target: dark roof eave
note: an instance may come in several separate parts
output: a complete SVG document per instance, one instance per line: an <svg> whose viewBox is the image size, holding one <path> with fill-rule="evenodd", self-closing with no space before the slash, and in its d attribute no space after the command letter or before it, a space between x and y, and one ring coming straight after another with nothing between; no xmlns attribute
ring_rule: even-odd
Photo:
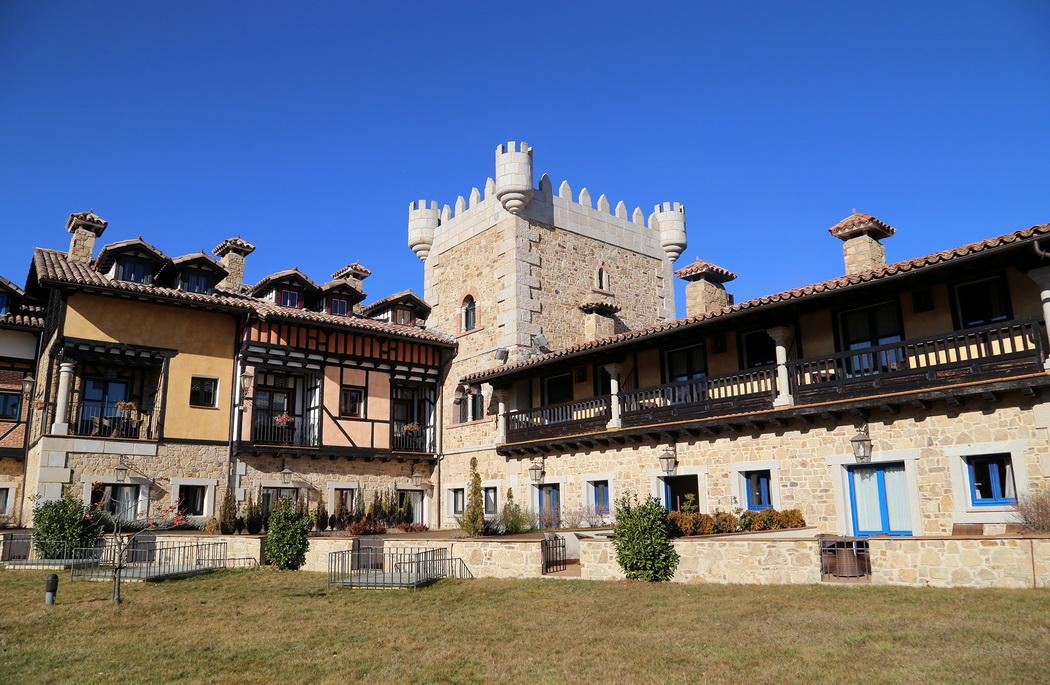
<svg viewBox="0 0 1050 685"><path fill-rule="evenodd" d="M279 313L270 313L264 315L259 318L267 321L274 320L301 325L315 326L332 330L365 334L372 334L378 337L383 337L411 342L434 345L451 349L455 349L459 346L455 341L445 340L435 337L414 336L410 334L365 327L355 327L348 325L341 325L335 322L320 321L292 316L283 316Z"/></svg>
<svg viewBox="0 0 1050 685"><path fill-rule="evenodd" d="M46 287L81 291L131 299L150 300L162 303L201 309L215 310L231 313L246 314L254 310L247 302L243 307L230 304L204 302L197 300L166 296L161 294L127 290L99 285L84 284L48 278L39 278L39 284Z"/></svg>

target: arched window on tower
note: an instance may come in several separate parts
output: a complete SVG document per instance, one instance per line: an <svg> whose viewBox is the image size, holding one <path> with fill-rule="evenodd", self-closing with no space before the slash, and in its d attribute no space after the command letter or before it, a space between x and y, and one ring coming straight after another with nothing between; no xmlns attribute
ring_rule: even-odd
<svg viewBox="0 0 1050 685"><path fill-rule="evenodd" d="M477 323L476 312L476 304L474 299L471 295L467 295L463 300L462 309L462 328L463 332L475 329Z"/></svg>
<svg viewBox="0 0 1050 685"><path fill-rule="evenodd" d="M606 291L610 291L610 280L609 273L604 264L602 264L597 269L595 273L594 288L598 290Z"/></svg>

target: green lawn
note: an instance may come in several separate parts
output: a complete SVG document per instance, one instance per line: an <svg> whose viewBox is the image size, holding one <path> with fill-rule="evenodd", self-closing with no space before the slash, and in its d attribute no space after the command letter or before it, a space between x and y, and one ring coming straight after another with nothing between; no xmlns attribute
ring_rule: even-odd
<svg viewBox="0 0 1050 685"><path fill-rule="evenodd" d="M263 570L225 572L157 584L127 585L125 604L117 608L108 601L109 584L61 579L58 607L42 606L43 572L0 571L0 671L4 682L353 682L630 682L1045 682L1050 675L1050 591L931 590L830 586L727 586L559 581L446 581L419 591L335 590L326 594L323 575Z"/></svg>

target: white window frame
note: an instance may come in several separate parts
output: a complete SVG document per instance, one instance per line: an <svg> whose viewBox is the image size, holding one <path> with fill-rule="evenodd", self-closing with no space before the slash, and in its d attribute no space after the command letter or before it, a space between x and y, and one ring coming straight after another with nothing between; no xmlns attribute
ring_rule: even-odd
<svg viewBox="0 0 1050 685"><path fill-rule="evenodd" d="M917 462L920 453L919 449L874 451L868 463L859 463L853 454L842 454L829 457L826 461L831 470L831 477L836 506L839 533L846 535L854 535L851 512L848 467L874 465L903 461L908 490L910 523L913 538L923 535L924 525L918 483Z"/></svg>
<svg viewBox="0 0 1050 685"><path fill-rule="evenodd" d="M975 505L971 500L968 463L967 459L971 457L1005 453L1010 455L1016 495L1019 500L1029 494L1029 484L1026 461L1024 454L1027 447L1027 440L1003 441L946 446L942 450L947 457L953 498L953 523L977 523L984 524L1017 523L1016 513L1017 509L1016 505L1001 505L993 506Z"/></svg>
<svg viewBox="0 0 1050 685"><path fill-rule="evenodd" d="M191 375L191 387L194 380L197 379L215 381L214 405L203 405L193 404L190 400L192 397L192 389L188 400L188 404L191 408L208 409L219 409L221 388L221 379L218 377L195 374Z"/></svg>
<svg viewBox="0 0 1050 685"><path fill-rule="evenodd" d="M357 497L360 483L356 481L327 481L325 488L325 498L326 510L330 516L335 513L336 506L335 502L336 490L353 490L355 502Z"/></svg>
<svg viewBox="0 0 1050 685"><path fill-rule="evenodd" d="M14 481L0 481L0 490L7 490L7 503L6 508L0 511L0 516L9 517L13 517L14 515L15 498L17 493L17 489L18 483Z"/></svg>
<svg viewBox="0 0 1050 685"><path fill-rule="evenodd" d="M464 483L454 483L446 486L447 512L448 517L462 516L465 512L467 501L468 489ZM463 490L463 511L457 513L454 507L455 501L453 492L457 490Z"/></svg>
<svg viewBox="0 0 1050 685"><path fill-rule="evenodd" d="M747 488L745 472L760 471L766 470L770 472L769 486L770 506L779 511L782 507L780 480L780 463L775 460L760 460L756 461L729 463L730 481L730 491L736 507L747 510Z"/></svg>
<svg viewBox="0 0 1050 685"><path fill-rule="evenodd" d="M82 491L82 501L88 505L91 501L92 484L99 483L110 485L139 485L139 495L136 508L135 519L147 517L149 513L150 489L152 482L149 478L139 476L127 475L123 483L118 483L115 472L97 474L85 474L81 475Z"/></svg>
<svg viewBox="0 0 1050 685"><path fill-rule="evenodd" d="M496 506L493 514L485 514L485 518L492 519L498 518L502 505L501 501L503 496L502 480L484 480L481 482L482 494L482 504L484 510L484 490L487 488L495 488L496 492ZM469 487L465 492L464 506L467 507L469 496Z"/></svg>
<svg viewBox="0 0 1050 685"><path fill-rule="evenodd" d="M205 486L205 496L203 506L203 515L190 517L194 519L208 519L215 515L215 495L218 479L184 478L175 477L171 479L171 503L173 507L178 500L178 493L181 486Z"/></svg>
<svg viewBox="0 0 1050 685"><path fill-rule="evenodd" d="M582 475L581 496L581 500L586 508L595 509L594 491L593 484L599 481L608 481L608 487L609 510L603 519L608 520L613 517L615 509L615 478L612 472L606 472L604 473L590 473Z"/></svg>

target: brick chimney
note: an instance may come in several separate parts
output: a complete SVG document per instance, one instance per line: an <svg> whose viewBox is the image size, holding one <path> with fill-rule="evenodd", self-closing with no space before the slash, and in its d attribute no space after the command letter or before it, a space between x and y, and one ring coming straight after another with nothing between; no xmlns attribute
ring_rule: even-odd
<svg viewBox="0 0 1050 685"><path fill-rule="evenodd" d="M66 228L68 232L72 234L68 255L68 261L87 264L92 260L95 241L104 231L108 225L108 222L90 210L83 212L71 213L67 219Z"/></svg>
<svg viewBox="0 0 1050 685"><path fill-rule="evenodd" d="M737 278L735 274L712 263L698 259L692 263L675 272L676 276L686 281L686 316L696 316L719 311L732 304L733 298L726 290L724 284Z"/></svg>
<svg viewBox="0 0 1050 685"><path fill-rule="evenodd" d="M852 275L886 266L885 248L879 240L894 235L895 229L871 215L859 213L854 210L852 214L828 229L832 235L842 240L846 275Z"/></svg>
<svg viewBox="0 0 1050 685"><path fill-rule="evenodd" d="M621 308L608 302L595 302L582 303L578 308L584 312L584 340L591 341L597 340L611 336L615 333L615 316Z"/></svg>
<svg viewBox="0 0 1050 685"><path fill-rule="evenodd" d="M371 270L357 262L354 262L343 267L331 275L332 280L347 280L358 290L364 295L365 293L363 281L372 274ZM358 302L353 307L353 311L360 312L363 308L362 302Z"/></svg>
<svg viewBox="0 0 1050 685"><path fill-rule="evenodd" d="M221 265L227 270L227 276L216 285L217 289L240 294L244 281L245 263L247 255L251 254L256 248L251 244L239 237L233 237L225 240L213 249L213 253L219 258Z"/></svg>

